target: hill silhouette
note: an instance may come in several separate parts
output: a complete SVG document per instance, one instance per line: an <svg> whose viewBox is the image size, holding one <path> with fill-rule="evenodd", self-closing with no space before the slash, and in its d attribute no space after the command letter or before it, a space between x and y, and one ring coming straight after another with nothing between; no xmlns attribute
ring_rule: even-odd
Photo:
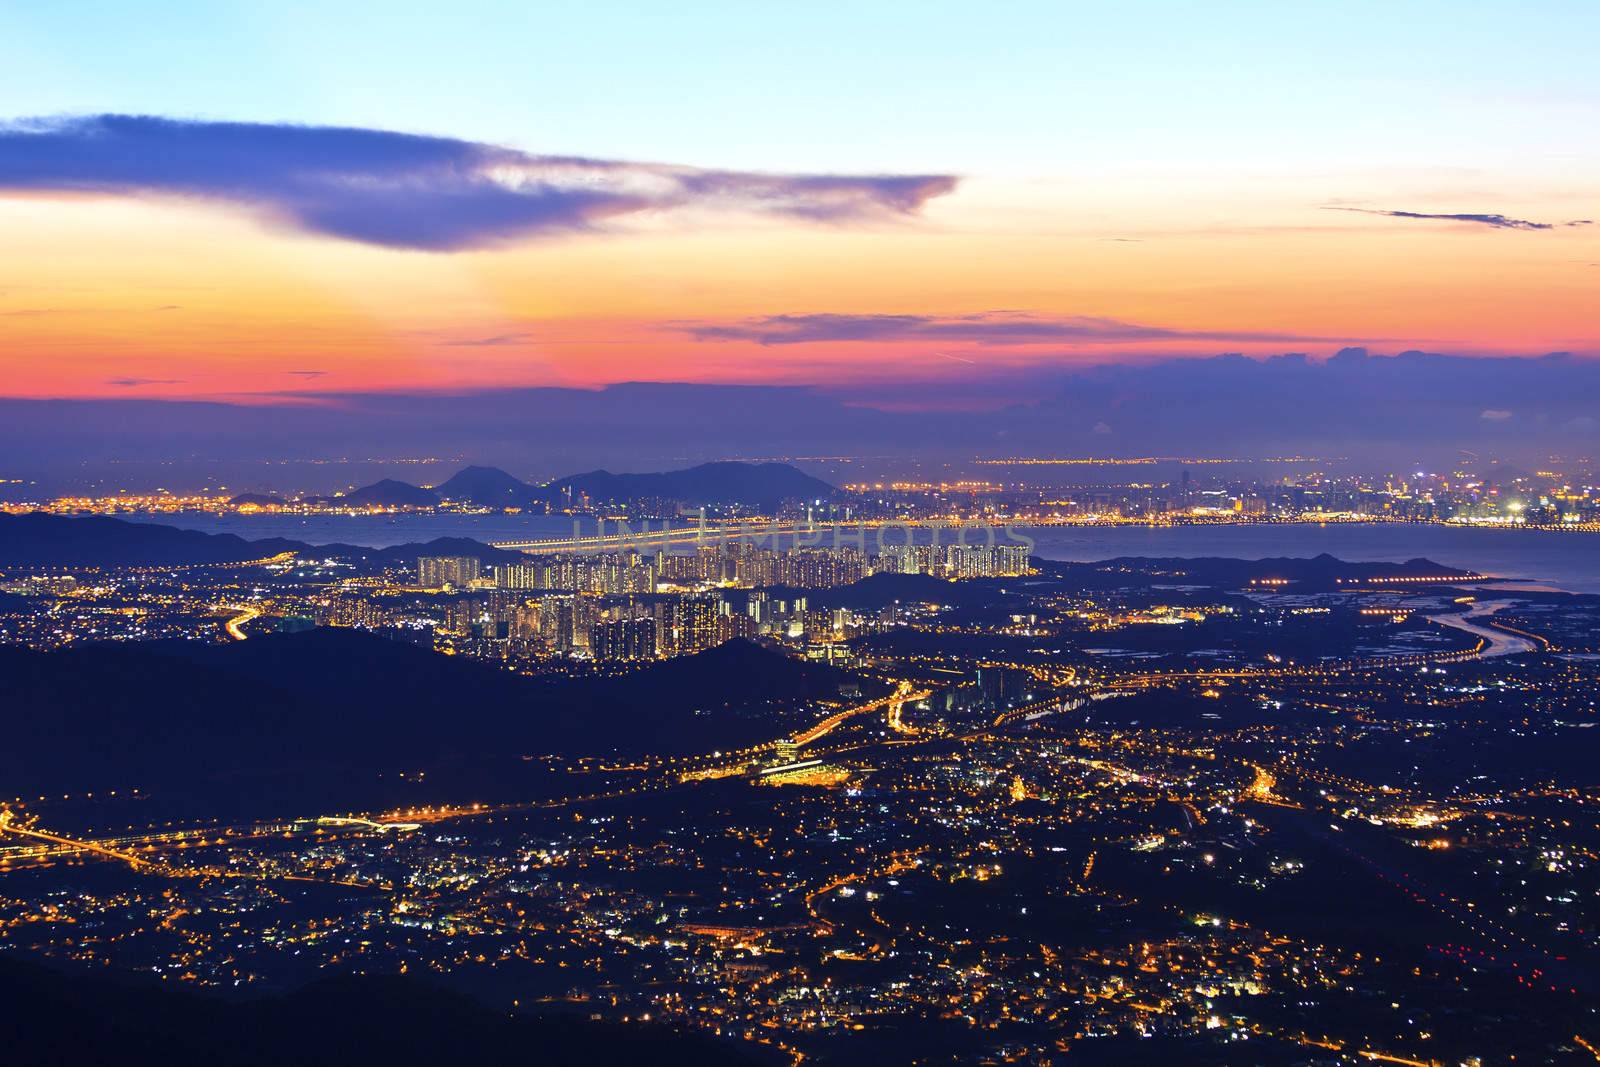
<svg viewBox="0 0 1600 1067"><path fill-rule="evenodd" d="M384 563L413 563L418 556L437 555L474 556L487 563L510 563L525 560L522 554L498 549L467 538L449 537L381 548L335 543L320 546L283 538L248 540L232 534L211 534L164 525L97 516L59 516L37 512L21 515L0 514L0 566L49 567L181 566L238 562L267 558L286 551Z"/></svg>
<svg viewBox="0 0 1600 1067"><path fill-rule="evenodd" d="M514 1018L449 990L404 978L343 976L322 980L285 995L241 1001L170 989L130 976L119 978L60 973L31 963L0 957L0 1027L6 1034L5 1062L33 1067L115 1063L129 1067L168 1067L173 1064L207 1064L213 1067L347 1067L351 1064L430 1067L450 1063L491 1064L530 1061L546 1065L580 1067L609 1063L703 1064L712 1067L760 1062L731 1045L662 1027L595 1022L570 1016Z"/></svg>
<svg viewBox="0 0 1600 1067"><path fill-rule="evenodd" d="M535 502L543 504L545 497L544 491L521 481L501 469L483 466L467 466L433 489L442 499L465 502L485 507L526 507Z"/></svg>
<svg viewBox="0 0 1600 1067"><path fill-rule="evenodd" d="M620 474L599 470L571 475L543 487L526 484L499 468L469 465L432 490L389 478L357 489L338 499L344 502L385 506L431 506L445 499L492 507L564 506L585 496L591 501L616 503L655 498L689 504L728 504L772 508L785 501L831 499L838 490L788 464L723 461L675 471Z"/></svg>
<svg viewBox="0 0 1600 1067"><path fill-rule="evenodd" d="M1424 558L1415 558L1401 562L1347 562L1326 552L1313 557L1272 557L1255 560L1211 557L1179 558L1140 557L1119 557L1092 564L1067 564L1074 574L1089 570L1124 570L1154 574L1161 571L1164 580L1171 581L1180 573L1185 581L1222 587L1243 587L1262 579L1277 579L1289 582L1293 591L1326 590L1336 588L1341 581L1394 577L1470 578L1469 572L1446 566Z"/></svg>
<svg viewBox="0 0 1600 1067"><path fill-rule="evenodd" d="M876 611L893 604L931 603L950 604L987 600L992 594L988 583L958 582L932 575L882 572L866 576L850 584L819 590L784 587L769 590L771 595L782 598L805 597L809 603L819 606L848 608L860 611Z"/></svg>
<svg viewBox="0 0 1600 1067"><path fill-rule="evenodd" d="M214 534L99 516L66 517L37 512L19 515L0 514L0 566L148 566L206 564L244 561L311 547L302 543L278 538L251 541L231 534Z"/></svg>
<svg viewBox="0 0 1600 1067"><path fill-rule="evenodd" d="M336 499L340 503L362 506L413 507L432 507L440 503L440 494L433 490L393 479L383 479L378 482L358 488Z"/></svg>
<svg viewBox="0 0 1600 1067"><path fill-rule="evenodd" d="M10 795L137 786L199 797L223 787L246 792L271 779L319 797L349 778L407 768L514 759L517 755L706 752L769 739L779 732L767 707L772 700L838 699L839 685L855 676L741 640L649 666L622 677L535 679L354 630L320 629L216 645L191 642L82 646L47 652L0 646L0 676L7 680L7 743L0 751L0 776Z"/></svg>
<svg viewBox="0 0 1600 1067"><path fill-rule="evenodd" d="M836 494L834 487L789 465L780 463L749 464L736 462L714 462L679 471L633 474L616 474L602 470L573 475L556 481L548 488L553 499L559 499L569 487L575 499L581 493L596 501L623 501L654 497L696 504L739 504L770 507L787 500L830 499Z"/></svg>

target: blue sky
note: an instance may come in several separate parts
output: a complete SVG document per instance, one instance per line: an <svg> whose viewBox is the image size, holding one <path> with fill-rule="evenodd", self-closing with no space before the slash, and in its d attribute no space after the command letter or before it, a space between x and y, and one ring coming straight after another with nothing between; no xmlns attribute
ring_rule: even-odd
<svg viewBox="0 0 1600 1067"><path fill-rule="evenodd" d="M243 120L333 123L447 134L541 151L772 169L931 170L1018 175L1062 175L1084 166L1143 165L1315 168L1512 166L1538 169L1593 155L1591 125L1600 106L1592 47L1600 37L1600 3L1337 3L858 4L200 3L181 0L155 5L103 2L11 5L0 50L0 98L10 116L111 111Z"/></svg>

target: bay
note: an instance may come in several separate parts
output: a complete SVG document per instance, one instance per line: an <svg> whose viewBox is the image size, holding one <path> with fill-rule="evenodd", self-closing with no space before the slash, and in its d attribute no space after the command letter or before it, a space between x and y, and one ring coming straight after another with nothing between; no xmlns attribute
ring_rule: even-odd
<svg viewBox="0 0 1600 1067"><path fill-rule="evenodd" d="M1494 576L1531 581L1574 592L1600 594L1600 535L1574 532L1396 523L1284 523L1176 526L1066 526L1017 528L1035 542L1034 555L1048 559L1085 563L1123 556L1194 558L1308 557L1326 553L1350 562L1403 561L1418 558ZM554 538L594 532L595 520L562 516L513 514L293 515L175 514L126 516L131 519L254 539L280 537L321 544L338 542L377 548L447 537L467 537L486 542Z"/></svg>

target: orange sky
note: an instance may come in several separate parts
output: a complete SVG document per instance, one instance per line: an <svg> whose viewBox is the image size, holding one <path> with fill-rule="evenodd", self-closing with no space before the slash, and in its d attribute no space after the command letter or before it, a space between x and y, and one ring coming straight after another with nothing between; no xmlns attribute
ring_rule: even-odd
<svg viewBox="0 0 1600 1067"><path fill-rule="evenodd" d="M236 210L194 201L22 196L0 198L6 272L0 279L0 354L8 396L235 396L289 391L428 390L551 384L589 386L624 380L800 383L891 392L896 383L980 376L989 370L1225 352L1329 354L1348 343L1387 352L1410 348L1481 354L1600 353L1600 226L1521 232L1464 223L1388 218L1331 210L1317 183L1122 180L1101 174L1090 183L972 179L907 222L846 227L722 217L646 216L599 233L537 239L506 250L440 253L386 249L270 229ZM1014 344L919 338L773 345L693 338L686 324L734 325L771 315L975 315L1002 310L1041 320L1086 316L1178 332L1162 339ZM1495 205L1528 218L1579 218L1584 203L1554 190ZM1409 209L1453 210L1465 197L1449 188L1401 198ZM1322 185L1360 192L1358 181L1323 181Z"/></svg>

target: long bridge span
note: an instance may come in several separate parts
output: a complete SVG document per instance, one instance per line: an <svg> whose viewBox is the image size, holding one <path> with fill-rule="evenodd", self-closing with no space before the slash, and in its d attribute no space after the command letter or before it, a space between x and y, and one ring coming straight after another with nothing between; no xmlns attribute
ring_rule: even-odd
<svg viewBox="0 0 1600 1067"><path fill-rule="evenodd" d="M609 534L602 519L600 532L585 536L490 542L494 548L538 554L573 552L621 551L631 548L718 543L743 539L756 540L764 538L814 536L822 529L805 523L730 524L673 526L665 524L654 530L647 521L637 527L619 522Z"/></svg>
<svg viewBox="0 0 1600 1067"><path fill-rule="evenodd" d="M902 519L888 519L843 521L752 521L671 525L668 521L653 529L647 520L637 526L614 519L609 533L603 519L596 534L556 538L490 542L493 548L537 554L620 551L632 548L682 546L747 541L757 544L795 538L801 547L860 545L867 531L895 528L899 539L909 529L926 528L952 532L959 539L969 530L982 530L985 544L1004 527L990 521L933 521Z"/></svg>

